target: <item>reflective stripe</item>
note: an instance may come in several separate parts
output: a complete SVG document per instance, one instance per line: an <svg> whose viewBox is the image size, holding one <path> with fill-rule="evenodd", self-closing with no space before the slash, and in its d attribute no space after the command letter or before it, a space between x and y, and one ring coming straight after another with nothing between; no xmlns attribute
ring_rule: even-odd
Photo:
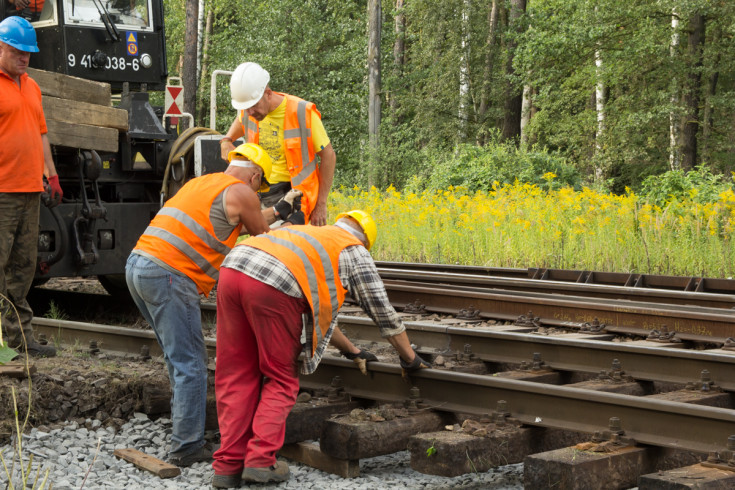
<svg viewBox="0 0 735 490"><path fill-rule="evenodd" d="M299 185L315 171L316 167L316 158L315 160L310 161L308 165L303 168L301 172L296 176L291 179L292 184L293 188Z"/></svg>
<svg viewBox="0 0 735 490"><path fill-rule="evenodd" d="M322 342L323 336L319 323L320 313L320 304L319 291L314 268L305 252L291 241L285 240L269 234L259 236L268 239L274 243L282 246L294 253L301 261L304 266L309 285L311 300L313 306L314 324L314 328L317 338L317 342ZM329 255L322 245L314 238L302 232L287 229L287 227L281 230L304 238L317 252L321 261L326 281L329 291L333 316L339 309L334 273Z"/></svg>
<svg viewBox="0 0 735 490"><path fill-rule="evenodd" d="M301 153L302 170L297 175L291 177L291 182L294 187L298 186L316 170L316 156L313 160L309 160L309 156L308 139L311 135L311 129L307 127L306 120L306 110L308 102L302 100L297 103L297 119L299 127L284 131L284 139L289 138L299 138Z"/></svg>
<svg viewBox="0 0 735 490"><path fill-rule="evenodd" d="M315 250L318 254L324 268L325 278L329 291L332 308L332 312L336 312L339 308L339 304L337 296L336 281L333 268L329 254L321 243L315 238L299 230L291 230L286 227L284 231L304 238Z"/></svg>
<svg viewBox="0 0 735 490"><path fill-rule="evenodd" d="M251 119L247 118L246 122L248 131L252 132L257 136L259 132L259 128L258 124L252 121Z"/></svg>
<svg viewBox="0 0 735 490"><path fill-rule="evenodd" d="M284 139L297 138L301 136L302 136L303 131L299 128L291 128L293 129L284 130ZM306 128L306 132L305 137L311 136L311 130L310 128Z"/></svg>
<svg viewBox="0 0 735 490"><path fill-rule="evenodd" d="M155 237L161 239L174 246L195 263L206 275L215 280L217 280L219 272L217 268L211 265L207 259L205 258L190 245L180 238L166 230L158 227L148 226L143 234Z"/></svg>
<svg viewBox="0 0 735 490"><path fill-rule="evenodd" d="M223 255L228 254L231 250L231 248L221 242L214 237L203 227L187 214L179 209L171 207L165 207L160 210L158 214L172 217L181 223L192 232L213 250Z"/></svg>

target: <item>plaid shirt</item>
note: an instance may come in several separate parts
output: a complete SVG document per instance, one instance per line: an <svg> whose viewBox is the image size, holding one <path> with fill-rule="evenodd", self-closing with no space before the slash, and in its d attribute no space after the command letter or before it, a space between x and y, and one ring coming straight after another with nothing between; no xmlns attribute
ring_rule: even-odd
<svg viewBox="0 0 735 490"><path fill-rule="evenodd" d="M405 328L397 313L390 303L384 286L371 255L362 245L347 246L339 255L339 277L342 284L352 297L379 327L382 337L394 336L404 332ZM238 245L228 254L221 266L237 270L292 297L305 298L296 279L287 267L273 256L264 251L244 245ZM311 374L316 370L337 324L337 311L332 322L322 340L317 346L313 356L310 349L304 347L304 360L301 370L301 374ZM306 333L306 339L311 339L311 327Z"/></svg>

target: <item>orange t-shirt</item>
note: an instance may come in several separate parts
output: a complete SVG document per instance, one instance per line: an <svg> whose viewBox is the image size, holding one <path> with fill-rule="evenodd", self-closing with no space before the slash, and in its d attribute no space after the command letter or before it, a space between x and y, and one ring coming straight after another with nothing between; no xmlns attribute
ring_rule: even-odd
<svg viewBox="0 0 735 490"><path fill-rule="evenodd" d="M46 0L30 0L28 8L33 12L35 13L39 13L42 11L45 1ZM16 10L23 10L18 6L16 5Z"/></svg>
<svg viewBox="0 0 735 490"><path fill-rule="evenodd" d="M44 165L42 134L48 133L42 107L40 87L26 74L22 74L20 87L7 75L0 70L0 192L8 193L19 192L43 192L42 180Z"/></svg>

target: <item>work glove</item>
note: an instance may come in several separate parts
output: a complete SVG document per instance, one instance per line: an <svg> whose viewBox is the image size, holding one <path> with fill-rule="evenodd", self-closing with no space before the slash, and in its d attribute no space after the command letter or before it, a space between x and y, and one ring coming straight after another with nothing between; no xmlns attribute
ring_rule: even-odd
<svg viewBox="0 0 735 490"><path fill-rule="evenodd" d="M342 355L348 359L352 360L356 364L363 375L367 375L367 367L366 369L367 362L373 361L377 361L378 359L375 355L360 348L360 352L358 353L341 352Z"/></svg>
<svg viewBox="0 0 735 490"><path fill-rule="evenodd" d="M45 191L49 198L44 199L44 203L47 207L52 208L59 204L63 196L63 191L60 185L58 175L53 175L55 176L48 177L44 183Z"/></svg>
<svg viewBox="0 0 735 490"><path fill-rule="evenodd" d="M431 369L431 364L424 360L414 351L415 357L412 362L405 362L399 355L400 364L402 371L402 376L406 381L409 375L422 369Z"/></svg>
<svg viewBox="0 0 735 490"><path fill-rule="evenodd" d="M289 223L295 225L304 225L305 223L305 216L303 212L301 211L296 211L291 214L284 222Z"/></svg>
<svg viewBox="0 0 735 490"><path fill-rule="evenodd" d="M274 205L274 209L276 212L278 218L284 220L296 211L300 211L301 206L300 201L301 201L302 191L291 189L285 196Z"/></svg>

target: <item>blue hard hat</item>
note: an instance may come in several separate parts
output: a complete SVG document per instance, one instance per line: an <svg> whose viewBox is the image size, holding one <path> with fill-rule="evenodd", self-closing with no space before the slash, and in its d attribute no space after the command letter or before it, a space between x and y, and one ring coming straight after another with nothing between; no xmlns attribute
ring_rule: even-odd
<svg viewBox="0 0 735 490"><path fill-rule="evenodd" d="M29 21L19 16L11 16L0 22L0 41L1 41L21 51L28 52L39 52L35 30Z"/></svg>

